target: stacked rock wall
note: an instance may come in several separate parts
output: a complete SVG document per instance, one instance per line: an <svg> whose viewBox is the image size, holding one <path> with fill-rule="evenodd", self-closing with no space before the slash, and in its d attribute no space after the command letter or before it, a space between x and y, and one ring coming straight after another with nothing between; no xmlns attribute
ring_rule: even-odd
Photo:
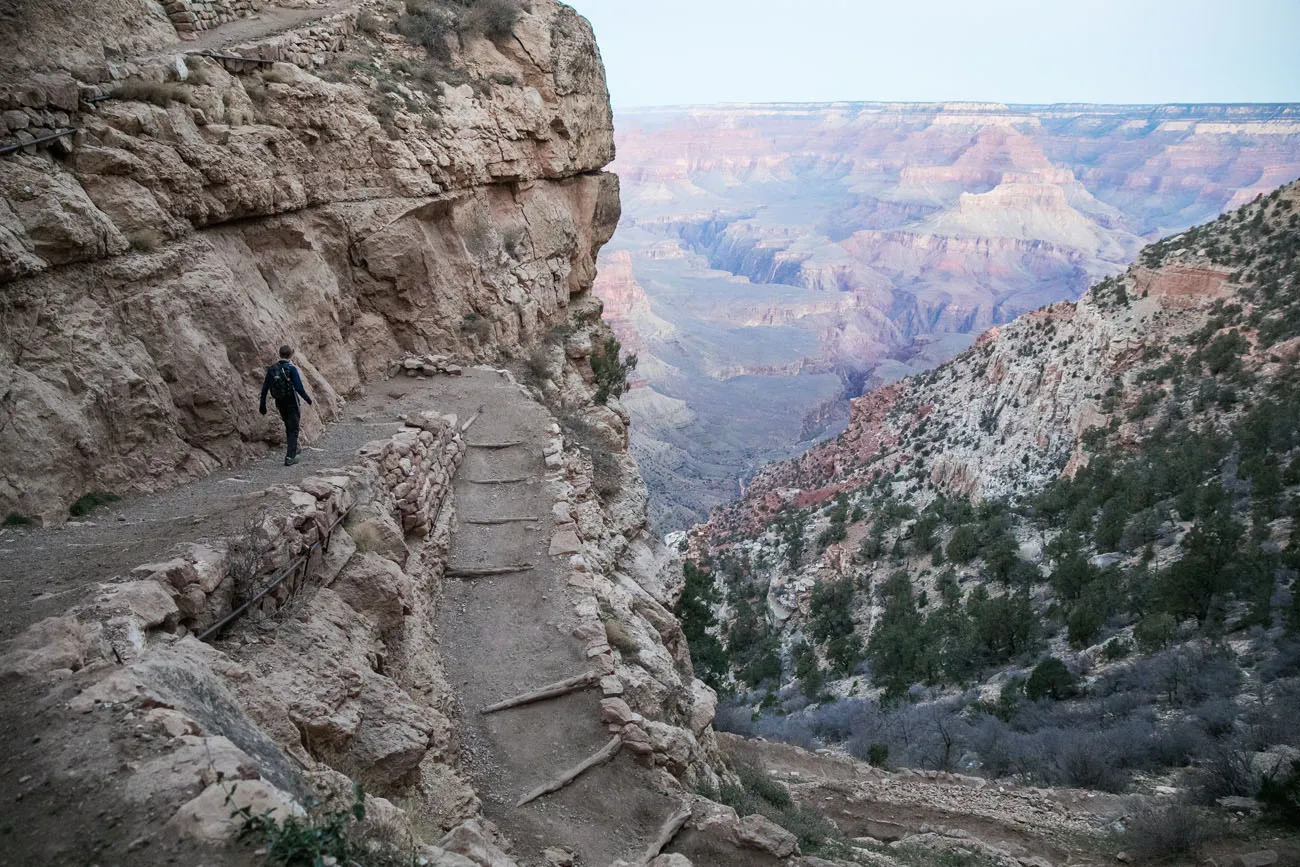
<svg viewBox="0 0 1300 867"><path fill-rule="evenodd" d="M37 74L20 83L0 87L0 147L30 143L35 140L69 128L81 108L81 89L73 78L66 74ZM63 141L57 146L62 153L70 149L70 142Z"/></svg>
<svg viewBox="0 0 1300 867"><path fill-rule="evenodd" d="M307 27L291 31L254 42L237 44L227 49L223 49L222 53L265 60L290 63L303 68L324 66L326 55L343 51L347 46L349 37L356 32L356 12L348 12L320 20Z"/></svg>
<svg viewBox="0 0 1300 867"><path fill-rule="evenodd" d="M330 537L356 504L363 503L392 517L408 537L426 538L451 492L452 478L464 455L464 441L455 417L425 413L408 421L408 429L386 440L377 440L361 448L359 464L329 475L311 477L282 490L281 507L252 517L243 537L210 544L191 543L170 560L138 566L131 576L161 585L170 595L175 607L161 622L123 631L124 642L113 642L120 657L130 658L140 649L144 631L156 626L181 634L202 633L267 587L272 578L289 575L250 609L254 615L275 613L305 586L329 586L348 559L329 548Z"/></svg>
<svg viewBox="0 0 1300 867"><path fill-rule="evenodd" d="M387 440L376 441L360 450L361 457L376 468L381 493L380 501L387 504L407 535L423 538L429 534L451 489L452 478L464 455L464 439L457 427L458 420L455 415L440 416L427 411L406 423L414 428L404 431Z"/></svg>
<svg viewBox="0 0 1300 867"><path fill-rule="evenodd" d="M184 38L188 35L204 31L236 18L243 17L257 10L256 5L250 0L170 0L164 4L164 8L176 31Z"/></svg>

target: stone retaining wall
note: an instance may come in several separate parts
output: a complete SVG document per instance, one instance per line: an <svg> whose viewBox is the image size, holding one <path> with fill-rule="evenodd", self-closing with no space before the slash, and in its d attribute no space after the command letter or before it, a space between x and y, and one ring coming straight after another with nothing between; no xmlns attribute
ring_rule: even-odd
<svg viewBox="0 0 1300 867"><path fill-rule="evenodd" d="M0 146L28 144L42 137L81 125L78 116L91 101L110 96L121 81L137 79L154 82L183 81L187 76L185 54L178 54L161 61L156 58L144 63L111 63L78 71L82 81L65 72L35 74L22 83L0 86ZM355 11L324 18L305 27L266 38L225 47L215 53L259 60L290 63L304 69L325 66L326 55L345 50L348 38L356 32ZM179 32L183 26L200 30L243 15L254 7L246 0L178 0L167 7L175 24L177 15L210 17L176 23ZM264 64L222 58L218 62L235 74L265 69ZM73 139L52 140L47 146L63 154L72 150ZM172 13L171 8L181 6L207 9Z"/></svg>
<svg viewBox="0 0 1300 867"><path fill-rule="evenodd" d="M306 27L252 42L238 44L222 49L220 53L290 63L303 68L319 67L325 65L325 55L343 51L346 47L348 38L356 32L356 13L352 11L321 19Z"/></svg>
<svg viewBox="0 0 1300 867"><path fill-rule="evenodd" d="M204 631L266 585L267 581L322 544L311 556L305 581L328 586L345 564L352 551L325 550L323 543L334 524L357 503L366 502L390 514L409 537L427 537L450 492L453 478L465 452L464 442L456 417L427 412L407 421L408 428L386 440L376 440L361 448L359 464L330 474L307 478L285 490L287 509L253 517L244 535L211 544L189 544L171 560L139 566L131 572L135 578L160 584L170 595L175 608L157 623L126 625L120 636L107 636L124 659L142 650L144 633L153 626L180 633ZM284 581L257 604L253 613L277 611L296 590L295 581ZM113 585L107 595L119 593L121 585Z"/></svg>
<svg viewBox="0 0 1300 867"><path fill-rule="evenodd" d="M24 144L70 127L80 107L81 92L78 83L67 73L33 75L28 81L0 88L0 145ZM57 147L71 146L66 143Z"/></svg>
<svg viewBox="0 0 1300 867"><path fill-rule="evenodd" d="M258 9L251 0L170 0L164 4L164 8L175 29L182 38L211 28L234 19L244 17Z"/></svg>

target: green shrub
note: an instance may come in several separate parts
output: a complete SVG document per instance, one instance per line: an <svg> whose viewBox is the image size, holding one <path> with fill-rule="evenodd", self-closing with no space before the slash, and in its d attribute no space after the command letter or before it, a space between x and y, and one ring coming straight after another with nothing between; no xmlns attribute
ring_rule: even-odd
<svg viewBox="0 0 1300 867"><path fill-rule="evenodd" d="M350 807L326 812L319 802L311 802L306 818L287 816L282 823L273 818L269 809L264 814L254 814L249 806L232 809L232 817L241 823L239 839L252 838L266 847L266 856L271 863L285 867L321 867L328 858L339 864L345 863L360 853L349 837L351 827L365 818L364 793L359 785L354 785L354 800ZM226 805L230 806L235 786L227 794Z"/></svg>
<svg viewBox="0 0 1300 867"><path fill-rule="evenodd" d="M79 517L87 515L95 508L120 500L120 496L112 493L100 491L94 491L79 498L69 509L70 516Z"/></svg>
<svg viewBox="0 0 1300 867"><path fill-rule="evenodd" d="M946 547L946 554L948 559L955 563L964 564L975 558L979 553L979 545L978 538L975 528L970 525L962 525L954 531Z"/></svg>
<svg viewBox="0 0 1300 867"><path fill-rule="evenodd" d="M636 367L638 360L636 354L630 354L620 360L621 346L617 338L610 336L599 352L593 353L591 363L597 388L594 398L598 404L605 405L610 397L617 398L626 392L628 373Z"/></svg>
<svg viewBox="0 0 1300 867"><path fill-rule="evenodd" d="M887 766L889 753L889 749L888 744L880 743L871 743L868 748L868 763L873 766L883 768Z"/></svg>
<svg viewBox="0 0 1300 867"><path fill-rule="evenodd" d="M4 520L3 526L10 527L24 526L32 524L32 520L27 516L15 511L8 514Z"/></svg>
<svg viewBox="0 0 1300 867"><path fill-rule="evenodd" d="M1116 661L1125 658L1131 654L1133 650L1133 642L1127 639L1120 637L1116 637L1106 642L1102 647L1102 656L1107 661Z"/></svg>
<svg viewBox="0 0 1300 867"><path fill-rule="evenodd" d="M1048 657L1035 667L1025 685L1025 693L1030 699L1035 701L1045 698L1063 700L1076 695L1077 677L1069 672L1064 663L1054 657Z"/></svg>
<svg viewBox="0 0 1300 867"><path fill-rule="evenodd" d="M1295 827L1300 826L1300 760L1293 759L1287 772L1277 769L1273 773L1265 774L1261 780L1257 796L1269 817L1283 824Z"/></svg>
<svg viewBox="0 0 1300 867"><path fill-rule="evenodd" d="M820 811L802 806L794 802L785 786L774 780L760 768L738 762L734 767L738 783L725 782L716 790L706 786L699 791L706 797L731 807L740 815L760 814L786 829L797 838L801 851L805 854L835 854L842 846L842 837L833 823Z"/></svg>
<svg viewBox="0 0 1300 867"><path fill-rule="evenodd" d="M695 674L716 690L723 691L728 667L727 656L716 635L717 621L712 607L721 600L710 571L688 560L683 563L684 587L674 611L680 622L690 650Z"/></svg>

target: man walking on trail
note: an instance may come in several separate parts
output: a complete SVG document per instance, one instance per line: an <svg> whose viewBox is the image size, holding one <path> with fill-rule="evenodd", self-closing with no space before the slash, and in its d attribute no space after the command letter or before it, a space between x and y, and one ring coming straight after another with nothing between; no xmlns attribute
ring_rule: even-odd
<svg viewBox="0 0 1300 867"><path fill-rule="evenodd" d="M267 368L261 392L259 411L264 416L267 412L266 401L268 393L274 398L277 410L284 422L287 442L285 466L297 464L300 415L298 400L299 395L311 406L312 401L303 388L298 369L289 361L294 351L288 344L279 348L280 361Z"/></svg>

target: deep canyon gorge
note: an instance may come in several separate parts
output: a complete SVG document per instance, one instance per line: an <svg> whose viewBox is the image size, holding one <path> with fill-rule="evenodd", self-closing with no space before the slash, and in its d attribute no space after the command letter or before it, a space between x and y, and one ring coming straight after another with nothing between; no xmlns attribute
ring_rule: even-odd
<svg viewBox="0 0 1300 867"><path fill-rule="evenodd" d="M633 449L652 492L652 516L660 529L683 529L735 494L758 467L846 424L848 397L931 367L967 347L981 331L1049 303L1078 297L1092 282L1123 270L1143 244L1208 219L1300 176L1300 108L1293 105L1108 106L1104 105L898 104L738 105L631 110L616 115L617 172L622 182L624 219L602 254L596 291L617 334L640 359L633 391L623 399L633 416Z"/></svg>

